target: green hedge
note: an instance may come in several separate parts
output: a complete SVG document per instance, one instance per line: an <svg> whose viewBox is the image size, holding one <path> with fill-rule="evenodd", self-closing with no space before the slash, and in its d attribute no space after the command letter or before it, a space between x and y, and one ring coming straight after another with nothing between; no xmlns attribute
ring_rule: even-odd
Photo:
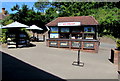
<svg viewBox="0 0 120 81"><path fill-rule="evenodd" d="M116 44L118 49L120 49L120 39L117 39Z"/></svg>

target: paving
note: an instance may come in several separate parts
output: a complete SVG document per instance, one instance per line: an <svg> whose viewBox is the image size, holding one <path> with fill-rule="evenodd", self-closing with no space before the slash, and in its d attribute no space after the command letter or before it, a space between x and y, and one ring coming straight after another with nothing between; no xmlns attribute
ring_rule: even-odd
<svg viewBox="0 0 120 81"><path fill-rule="evenodd" d="M18 48L12 49L2 48L2 50L0 50L6 54L4 55L8 55L15 58L15 59L19 59L20 61L26 63L24 64L28 64L31 66L43 71L60 78L63 79L118 79L117 66L110 62L108 59L110 59L111 49L111 48L115 48L115 44L111 44L101 43L100 48L99 46L99 51L98 53L80 52L80 61L84 63L84 65L83 67L77 66L72 65L73 61L76 61L77 59L77 51L70 50L59 48L57 48L47 47L45 42L32 42L37 46L26 48ZM5 66L5 69L16 69L15 67L9 67L10 63L12 63L14 64L11 66L17 66L17 68L21 66L20 65L18 66L13 63L8 60L7 59L10 59L10 57L6 58L7 61L8 65L3 63L3 66ZM29 73L35 75L33 76L29 76L23 75L26 77L28 77L34 79L39 79L39 77L35 77L41 74L38 73L38 75L35 72L31 73L32 68L31 70L27 71L29 75ZM22 75L26 69L22 68L24 69L17 69L22 71L17 72ZM15 73L14 75L11 77L15 77ZM7 70L5 70L6 73L7 74ZM12 75L9 73L8 73L8 75ZM5 62L6 64L6 61Z"/></svg>

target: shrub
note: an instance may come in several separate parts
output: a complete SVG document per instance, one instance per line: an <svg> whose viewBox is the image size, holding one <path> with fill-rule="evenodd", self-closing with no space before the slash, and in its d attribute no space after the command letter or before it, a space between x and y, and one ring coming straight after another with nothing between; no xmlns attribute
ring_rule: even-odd
<svg viewBox="0 0 120 81"><path fill-rule="evenodd" d="M117 39L116 44L118 49L120 50L120 39Z"/></svg>
<svg viewBox="0 0 120 81"><path fill-rule="evenodd" d="M0 43L6 43L6 35L7 29L0 29Z"/></svg>

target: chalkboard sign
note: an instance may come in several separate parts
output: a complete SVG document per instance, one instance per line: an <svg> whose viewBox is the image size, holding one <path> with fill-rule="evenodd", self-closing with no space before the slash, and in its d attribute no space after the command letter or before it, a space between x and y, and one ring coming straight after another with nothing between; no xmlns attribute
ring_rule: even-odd
<svg viewBox="0 0 120 81"><path fill-rule="evenodd" d="M94 43L84 43L84 48L94 48Z"/></svg>
<svg viewBox="0 0 120 81"><path fill-rule="evenodd" d="M72 42L72 47L79 48L79 45L81 48L81 43L79 42Z"/></svg>
<svg viewBox="0 0 120 81"><path fill-rule="evenodd" d="M64 41L60 42L60 47L68 47L69 46L68 41Z"/></svg>
<svg viewBox="0 0 120 81"><path fill-rule="evenodd" d="M49 44L49 46L57 46L58 45L57 41L50 41Z"/></svg>

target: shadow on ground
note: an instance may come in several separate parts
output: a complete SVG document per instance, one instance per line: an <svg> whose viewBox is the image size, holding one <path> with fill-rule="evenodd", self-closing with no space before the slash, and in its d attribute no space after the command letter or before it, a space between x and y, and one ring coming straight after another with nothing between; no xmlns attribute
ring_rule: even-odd
<svg viewBox="0 0 120 81"><path fill-rule="evenodd" d="M2 53L2 81L14 81L12 80L17 81L34 81L47 80L51 80L55 81L53 80L62 81L66 81L54 75L42 70L37 68L22 61L3 52L0 53L1 55Z"/></svg>
<svg viewBox="0 0 120 81"><path fill-rule="evenodd" d="M36 45L31 43L27 46L25 47L36 47Z"/></svg>

